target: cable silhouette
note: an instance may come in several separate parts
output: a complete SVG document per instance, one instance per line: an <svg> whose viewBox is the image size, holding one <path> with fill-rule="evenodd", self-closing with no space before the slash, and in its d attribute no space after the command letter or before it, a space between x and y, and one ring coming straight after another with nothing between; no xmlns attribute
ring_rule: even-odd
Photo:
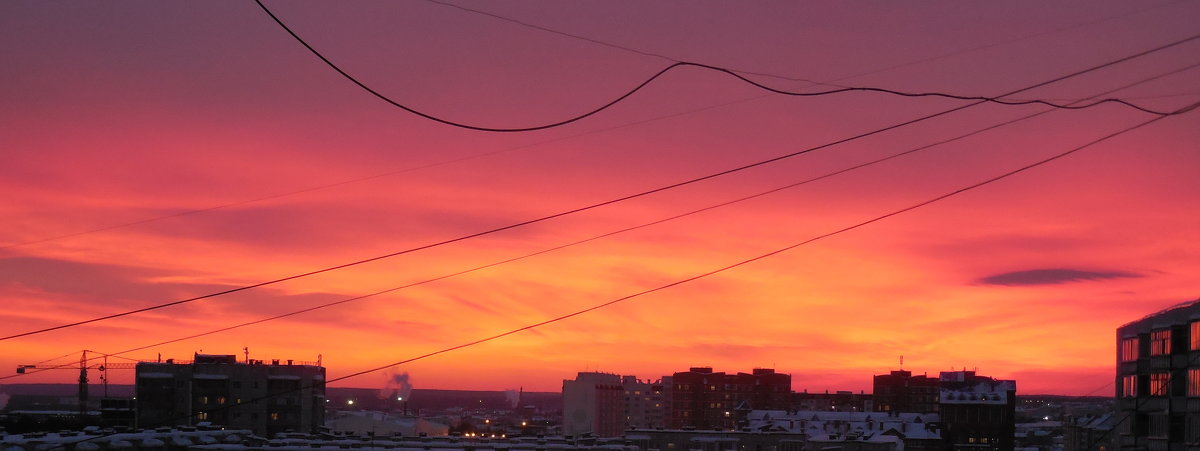
<svg viewBox="0 0 1200 451"><path fill-rule="evenodd" d="M678 214L650 222L628 227L534 252L419 281L366 294L259 319L116 352L108 355L120 355L179 342L307 313L438 281L537 256L597 240L675 220L776 193L818 181L963 139L1005 126L1031 119L1057 110L1050 109L1005 121L942 140L886 156L764 191ZM1200 62L1140 80L1096 94L1091 97L1102 96L1198 67ZM56 367L1 377L0 381L47 370L71 366L67 363Z"/></svg>
<svg viewBox="0 0 1200 451"><path fill-rule="evenodd" d="M847 88L851 86L832 83L834 82L868 75L959 55L984 49L1067 31L1120 18L1136 15L1183 2L1183 0L1176 0L1090 21L1072 24L1059 28L1023 36L1008 40L962 49L948 53L866 71L823 82L804 78L730 67L729 70L741 74L755 75L791 81L801 81L815 85ZM491 12L472 8L444 0L425 0L427 2L512 23L520 26L571 38L619 50L672 62L684 62L685 60L675 57L618 44L547 27Z"/></svg>
<svg viewBox="0 0 1200 451"><path fill-rule="evenodd" d="M1171 112L1166 116L1159 116L1116 131L1063 152L1058 153L978 182L973 183L926 200L877 216L873 218L730 264L696 274L692 276L611 300L603 303L489 336L376 367L325 380L323 384L337 382L481 344L579 316L620 303L718 274L765 259L820 240L847 232L909 212L996 182L1066 157L1095 145L1152 124L1168 117L1187 113L1200 106L1200 101ZM243 401L194 412L188 415L164 420L161 426L204 414L222 411L243 405L313 388L313 384L299 387ZM102 435L73 443L99 439Z"/></svg>
<svg viewBox="0 0 1200 451"><path fill-rule="evenodd" d="M187 216L245 205L343 186L366 181L483 158L568 140L696 113L766 98L768 94L752 97L739 99L623 123L616 125L510 147L458 157L427 164L410 167L288 191L196 209L189 210L122 223L114 224L58 235L4 245L0 245L0 250L47 242L174 218Z"/></svg>
<svg viewBox="0 0 1200 451"><path fill-rule="evenodd" d="M263 4L261 0L254 1L284 30L311 53L344 78L351 82L375 97L393 106L426 119L446 125L475 131L504 133L527 132L559 127L579 121L599 113L625 100L663 75L678 68L695 67L728 75L754 87L777 94L802 97L822 96L850 92L869 92L882 93L905 97L938 97L958 100L990 102L1005 105L1024 105L1037 104L1066 109L1085 109L1108 103L1115 103L1147 113L1162 116L1170 113L1148 109L1124 100L1115 98L1098 100L1090 104L1069 107L1064 105L1042 100L1031 100L1015 101L1003 100L1001 96L992 97L984 96L972 96L935 92L914 93L875 87L849 87L813 92L792 91L768 86L750 79L729 69L701 63L683 61L671 64L616 98L592 110L569 118L534 126L504 128L473 125L447 119L424 112L399 102L368 86L342 69L313 47L297 34Z"/></svg>
<svg viewBox="0 0 1200 451"><path fill-rule="evenodd" d="M1143 400L1147 400L1156 397L1148 393L1146 397L1137 397L1135 393L1134 407L1124 415L1124 416L1096 438L1092 443L1101 443L1114 431L1134 414L1136 413L1141 406ZM1191 357L1184 367L1189 367L1195 364L1200 356L1200 354ZM1119 403L1122 396L1118 396L1117 402ZM1170 391L1170 384L1167 384L1167 390ZM1115 378L1111 385L1115 385ZM1120 410L1118 403L1118 411ZM1135 442L1136 445L1136 437Z"/></svg>
<svg viewBox="0 0 1200 451"><path fill-rule="evenodd" d="M207 294L126 311L0 337L0 341L4 341L97 322L193 302L333 271L470 239L541 222L665 191L784 160L812 152L946 115L986 103L987 99L970 103L916 118L813 147L663 186L544 216L407 249L270 280L219 291ZM1194 36L1166 44L1104 63L1005 93L996 97L1003 97L1030 90L1121 63L1199 39L1200 35ZM1168 115L1179 114L1174 111Z"/></svg>
<svg viewBox="0 0 1200 451"><path fill-rule="evenodd" d="M47 242L196 214L296 195L459 162L480 158L573 138L684 115L741 102L765 98L765 95L685 111L627 123L612 127L599 129L540 142L466 156L459 158L320 185L201 208L127 222L102 226L85 230L3 245L0 249L5 249ZM1066 27L973 47L844 76L826 81L818 81L731 68L738 73L773 77L793 81L804 81L814 85L846 87L835 82L942 59L1046 35L1054 34L1089 25L1140 13L1183 2L1178 0L1088 22L1073 24ZM536 29L622 50L675 62L679 60L669 56L644 51L552 29L491 13L437 0L426 0L433 3L499 19ZM1192 95L1198 92L1149 96L1121 97L1125 100L1144 99ZM1082 99L1043 99L1045 100L1077 102Z"/></svg>

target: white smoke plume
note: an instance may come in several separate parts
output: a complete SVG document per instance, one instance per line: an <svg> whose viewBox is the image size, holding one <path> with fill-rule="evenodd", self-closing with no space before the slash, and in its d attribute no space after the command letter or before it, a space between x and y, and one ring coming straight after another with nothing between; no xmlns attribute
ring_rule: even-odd
<svg viewBox="0 0 1200 451"><path fill-rule="evenodd" d="M413 388L409 373L405 372L397 372L394 370L389 370L385 375L387 379L385 387L379 391L379 397L384 398L408 400L411 394Z"/></svg>
<svg viewBox="0 0 1200 451"><path fill-rule="evenodd" d="M510 390L505 390L505 396L511 408L516 409L520 401L520 393L516 390Z"/></svg>

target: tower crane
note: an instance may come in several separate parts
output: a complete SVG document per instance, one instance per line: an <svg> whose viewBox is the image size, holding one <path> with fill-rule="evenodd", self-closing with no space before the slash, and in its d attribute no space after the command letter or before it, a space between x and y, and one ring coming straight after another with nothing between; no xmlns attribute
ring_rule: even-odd
<svg viewBox="0 0 1200 451"><path fill-rule="evenodd" d="M104 389L104 396L108 397L108 382L107 371L115 369L136 369L136 362L108 363L109 354L86 350L81 350L80 359L78 366L64 365L33 364L29 365L17 365L16 374L24 374L30 371L37 372L51 370L79 370L78 384L79 412L81 416L86 416L88 396L88 369L98 370ZM88 360L95 360L87 358L89 352L100 355L101 362L90 364Z"/></svg>

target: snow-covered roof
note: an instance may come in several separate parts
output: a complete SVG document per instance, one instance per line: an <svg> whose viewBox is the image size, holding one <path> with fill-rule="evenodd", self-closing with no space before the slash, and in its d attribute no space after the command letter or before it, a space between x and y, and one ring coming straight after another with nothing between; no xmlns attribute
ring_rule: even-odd
<svg viewBox="0 0 1200 451"><path fill-rule="evenodd" d="M940 432L929 425L938 422L938 415L933 413L840 412L818 411L751 411L747 416L750 430L801 433L811 437L844 436L848 434L856 434L860 437L879 435L898 435L903 438L918 439L940 439Z"/></svg>

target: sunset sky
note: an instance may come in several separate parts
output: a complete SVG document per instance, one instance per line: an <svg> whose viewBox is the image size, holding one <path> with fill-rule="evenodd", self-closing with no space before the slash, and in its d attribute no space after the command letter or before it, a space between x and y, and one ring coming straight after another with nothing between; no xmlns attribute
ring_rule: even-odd
<svg viewBox="0 0 1200 451"><path fill-rule="evenodd" d="M293 39L252 1L6 2L0 4L0 331L5 336L261 282L497 228L795 152L968 103L960 100L856 92L810 98L769 94L721 73L686 67L672 71L612 108L567 126L526 133L488 133L441 125L389 105L340 76ZM997 183L722 273L519 334L402 366L416 388L556 391L578 371L605 371L654 379L695 365L736 372L764 366L792 374L794 390L870 390L871 376L903 366L917 373L976 367L981 374L1018 380L1018 393L1112 394L1115 327L1200 294L1200 111L1163 120ZM429 115L486 127L523 127L555 122L607 103L676 60L727 67L765 85L798 92L821 89L795 78L914 92L998 95L1195 35L1200 2L823 2L445 1L523 22L529 26L428 1L350 2L264 2L314 48L374 90ZM127 354L132 359L189 358L196 352L314 361L320 354L332 378L500 333L729 265L923 201L1080 145L1155 116L1111 103L1085 110L1057 111L814 183L479 271L283 319ZM573 215L306 278L79 327L0 341L0 372L83 349L116 352L458 272L751 195L1049 109L988 104L778 162ZM1162 75L1109 96L1170 112L1200 100L1200 67L1200 39L1011 97L1068 102ZM46 371L0 383L73 382L72 371ZM383 372L337 382L338 386L383 386ZM129 383L133 371L113 371L112 382Z"/></svg>

